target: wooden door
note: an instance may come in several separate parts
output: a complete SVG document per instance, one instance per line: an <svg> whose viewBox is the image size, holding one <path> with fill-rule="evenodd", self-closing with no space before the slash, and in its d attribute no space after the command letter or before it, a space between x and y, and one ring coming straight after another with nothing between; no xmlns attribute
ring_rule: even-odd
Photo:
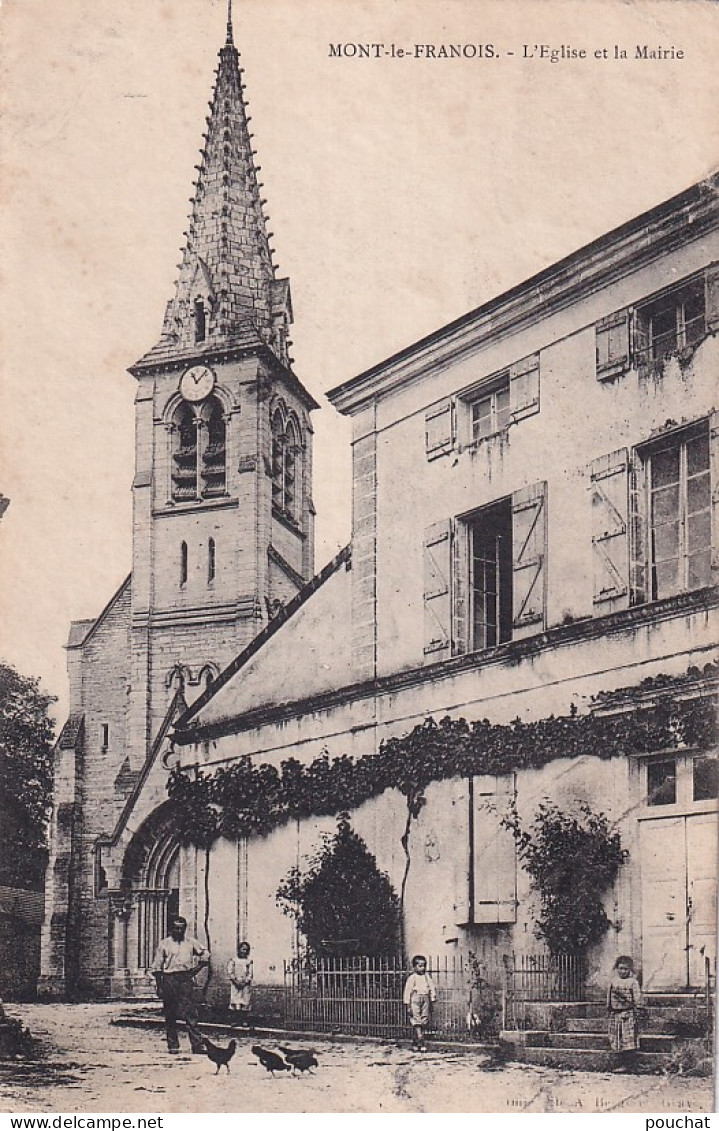
<svg viewBox="0 0 719 1131"><path fill-rule="evenodd" d="M686 988L687 981L687 883L685 829L685 817L680 816L648 820L641 822L640 837L642 897L642 939L643 989L652 991Z"/></svg>
<svg viewBox="0 0 719 1131"><path fill-rule="evenodd" d="M686 818L687 880L689 938L688 943L689 981L692 986L703 986L705 978L705 958L710 958L713 972L716 959L717 915L717 813L691 815Z"/></svg>

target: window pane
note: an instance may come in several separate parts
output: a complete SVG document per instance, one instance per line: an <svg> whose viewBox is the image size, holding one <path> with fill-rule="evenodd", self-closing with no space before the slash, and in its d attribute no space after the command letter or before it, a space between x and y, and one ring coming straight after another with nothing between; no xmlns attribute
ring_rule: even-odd
<svg viewBox="0 0 719 1131"><path fill-rule="evenodd" d="M679 486L669 486L652 493L652 520L654 524L678 519L679 505Z"/></svg>
<svg viewBox="0 0 719 1131"><path fill-rule="evenodd" d="M691 438L687 442L687 456L688 474L691 476L703 471L708 471L709 467L709 441L708 432L705 431L700 434Z"/></svg>
<svg viewBox="0 0 719 1131"><path fill-rule="evenodd" d="M710 505L710 478L708 473L704 473L688 480L688 513L692 514L698 511L708 508Z"/></svg>
<svg viewBox="0 0 719 1131"><path fill-rule="evenodd" d="M715 799L719 794L718 786L719 782L717 759L710 756L693 759L693 799L697 801Z"/></svg>
<svg viewBox="0 0 719 1131"><path fill-rule="evenodd" d="M659 359L674 351L677 345L677 307L673 305L670 308L653 313L651 320L651 330L652 352L655 359Z"/></svg>
<svg viewBox="0 0 719 1131"><path fill-rule="evenodd" d="M491 430L491 398L487 397L472 404L473 439L478 439L489 434Z"/></svg>
<svg viewBox="0 0 719 1131"><path fill-rule="evenodd" d="M685 338L686 344L691 344L699 340L703 336L705 327L705 303L703 286L687 294L684 303Z"/></svg>
<svg viewBox="0 0 719 1131"><path fill-rule="evenodd" d="M679 524L675 522L656 527L653 532L654 561L662 561L677 557L679 552Z"/></svg>
<svg viewBox="0 0 719 1131"><path fill-rule="evenodd" d="M506 429L509 423L509 415L510 411L509 398L509 390L506 388L498 391L495 395L496 415L496 429L499 431Z"/></svg>
<svg viewBox="0 0 719 1131"><path fill-rule="evenodd" d="M674 759L665 761L649 763L647 767L647 804L654 805L674 804L676 800L676 763Z"/></svg>
<svg viewBox="0 0 719 1131"><path fill-rule="evenodd" d="M693 554L711 546L711 517L709 511L704 511L697 514L691 515L688 519L687 523L688 527L688 550L689 554Z"/></svg>
<svg viewBox="0 0 719 1131"><path fill-rule="evenodd" d="M655 488L679 482L679 444L675 447L659 450L652 454L651 465L651 473L652 487Z"/></svg>
<svg viewBox="0 0 719 1131"><path fill-rule="evenodd" d="M653 599L657 599L672 595L677 592L679 588L678 579L678 561L676 559L657 564L653 567L654 585Z"/></svg>
<svg viewBox="0 0 719 1131"><path fill-rule="evenodd" d="M689 589L703 588L712 584L711 572L711 555L709 550L707 550L688 558L688 576L687 585Z"/></svg>

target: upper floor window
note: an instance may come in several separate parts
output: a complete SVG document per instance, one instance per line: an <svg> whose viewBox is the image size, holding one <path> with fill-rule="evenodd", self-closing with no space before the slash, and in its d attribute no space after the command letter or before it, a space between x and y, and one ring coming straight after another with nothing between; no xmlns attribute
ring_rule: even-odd
<svg viewBox="0 0 719 1131"><path fill-rule="evenodd" d="M534 354L512 365L506 370L483 379L471 388L435 404L425 415L425 446L427 458L432 460L453 450L476 446L493 436L504 434L511 425L539 412L540 402L540 355Z"/></svg>
<svg viewBox="0 0 719 1131"><path fill-rule="evenodd" d="M635 354L639 365L661 362L695 344L706 334L705 299L705 285L703 276L689 283L668 292L637 310L635 322Z"/></svg>
<svg viewBox="0 0 719 1131"><path fill-rule="evenodd" d="M700 429L683 432L649 448L644 454L647 483L647 518L648 536L646 548L650 599L657 599L679 592L708 586L711 582L711 500L708 428L704 425Z"/></svg>
<svg viewBox="0 0 719 1131"><path fill-rule="evenodd" d="M285 411L283 405L277 405L271 416L272 452L272 495L273 507L283 514L296 520L298 516L298 498L297 487L299 479L301 452L301 445L299 425L293 413Z"/></svg>
<svg viewBox="0 0 719 1131"><path fill-rule="evenodd" d="M719 548L717 525L719 450L719 417L714 413L710 418L667 434L630 452L625 448L594 460L590 466L593 523L594 603L612 608L642 603L713 585L712 556Z"/></svg>
<svg viewBox="0 0 719 1131"><path fill-rule="evenodd" d="M472 442L477 442L491 435L506 430L510 420L509 373L502 375L495 387L469 402L471 415L471 434Z"/></svg>
<svg viewBox="0 0 719 1131"><path fill-rule="evenodd" d="M177 411L173 426L172 479L172 498L177 502L224 495L226 488L226 423L222 406L217 397L211 396L195 406L183 401Z"/></svg>
<svg viewBox="0 0 719 1131"><path fill-rule="evenodd" d="M600 320L595 327L596 351L596 376L599 381L611 380L622 375L632 366L642 369L658 368L675 354L681 362L689 360L694 348L709 334L719 330L719 264L713 263L702 272L662 292L638 303L634 309L627 307Z"/></svg>
<svg viewBox="0 0 719 1131"><path fill-rule="evenodd" d="M518 490L513 495L464 516L435 523L424 534L424 593L425 633L424 652L427 662L435 662L454 654L488 648L541 631L544 626L546 611L546 483L540 482Z"/></svg>

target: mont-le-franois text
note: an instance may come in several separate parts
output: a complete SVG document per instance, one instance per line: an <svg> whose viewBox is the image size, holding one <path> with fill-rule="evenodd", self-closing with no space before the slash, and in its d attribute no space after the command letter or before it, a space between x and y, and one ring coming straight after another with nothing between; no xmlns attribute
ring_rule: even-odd
<svg viewBox="0 0 719 1131"><path fill-rule="evenodd" d="M410 59L433 60L461 59L494 60L502 57L553 63L586 59L609 60L682 61L685 57L685 49L675 46L639 44L631 46L612 45L590 48L574 46L570 44L523 44L512 50L499 47L491 43L418 43L403 45L379 42L335 42L328 45L330 58L354 59Z"/></svg>

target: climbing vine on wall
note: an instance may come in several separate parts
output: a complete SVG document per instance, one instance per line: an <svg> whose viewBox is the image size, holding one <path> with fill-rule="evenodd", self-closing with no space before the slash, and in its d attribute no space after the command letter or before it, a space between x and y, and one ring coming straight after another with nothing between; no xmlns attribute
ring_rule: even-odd
<svg viewBox="0 0 719 1131"><path fill-rule="evenodd" d="M609 716L576 713L529 722L517 720L509 724L491 724L487 719L469 723L463 719L427 719L406 735L383 741L378 752L354 759L346 755L331 758L327 752L306 765L291 757L278 767L244 757L213 772L174 770L168 783L177 834L182 841L206 848L219 836L236 837L264 836L291 820L335 815L350 811L390 789L397 789L407 800L408 819L402 843L407 857L411 824L425 804L425 790L431 782L482 774L500 775L528 768L538 768L560 758L597 757L638 754L687 746L706 749L717 741L717 719L713 701L705 697L679 702L666 695L651 706Z"/></svg>

